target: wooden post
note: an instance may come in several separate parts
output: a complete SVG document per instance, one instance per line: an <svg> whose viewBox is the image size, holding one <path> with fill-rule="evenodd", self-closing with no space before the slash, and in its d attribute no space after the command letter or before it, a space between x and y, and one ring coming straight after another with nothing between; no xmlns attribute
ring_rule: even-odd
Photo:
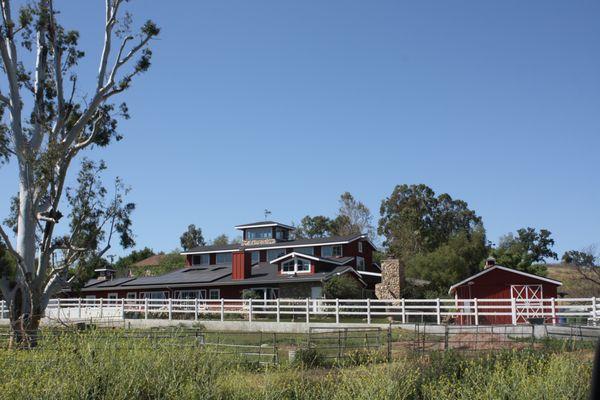
<svg viewBox="0 0 600 400"><path fill-rule="evenodd" d="M310 312L310 307L309 298L306 298L306 311L305 309L306 317L306 323L309 323L310 321L310 316L309 318Z"/></svg>
<svg viewBox="0 0 600 400"><path fill-rule="evenodd" d="M81 314L82 306L82 300L80 296L78 299L78 318L81 319L82 313Z"/></svg>
<svg viewBox="0 0 600 400"><path fill-rule="evenodd" d="M440 325L441 323L441 313L440 302L440 298L437 298L436 301L436 310L437 324Z"/></svg>
<svg viewBox="0 0 600 400"><path fill-rule="evenodd" d="M220 305L220 317L222 323L224 320L225 313L224 300L225 299L221 298Z"/></svg>
<svg viewBox="0 0 600 400"><path fill-rule="evenodd" d="M551 298L551 306L552 320L552 324L555 325L557 324L557 317L556 308L555 297Z"/></svg>
<svg viewBox="0 0 600 400"><path fill-rule="evenodd" d="M147 319L148 319L148 299L146 296L144 299L144 318Z"/></svg>
<svg viewBox="0 0 600 400"><path fill-rule="evenodd" d="M104 317L103 316L103 298L100 298L100 318ZM58 303L59 305L60 308L60 303Z"/></svg>
<svg viewBox="0 0 600 400"><path fill-rule="evenodd" d="M172 298L169 298L168 301L168 319L171 320L172 320Z"/></svg>
<svg viewBox="0 0 600 400"><path fill-rule="evenodd" d="M371 324L371 305L370 298L367 298L367 323L370 324Z"/></svg>
<svg viewBox="0 0 600 400"><path fill-rule="evenodd" d="M517 299L513 298L511 300L511 313L512 323L513 325L517 325L516 306L516 300Z"/></svg>
<svg viewBox="0 0 600 400"><path fill-rule="evenodd" d="M276 321L279 322L280 322L280 300L278 297L276 300Z"/></svg>
<svg viewBox="0 0 600 400"><path fill-rule="evenodd" d="M197 321L198 319L198 300L197 296L194 300L194 320Z"/></svg>
<svg viewBox="0 0 600 400"><path fill-rule="evenodd" d="M121 311L122 319L125 320L125 299L123 298L121 298Z"/></svg>
<svg viewBox="0 0 600 400"><path fill-rule="evenodd" d="M597 321L596 320L596 311L597 313L596 306L597 306L596 301L596 296L592 297L592 315L593 321L592 319L593 326L596 326Z"/></svg>
<svg viewBox="0 0 600 400"><path fill-rule="evenodd" d="M60 298L57 298L57 318L60 319Z"/></svg>
<svg viewBox="0 0 600 400"><path fill-rule="evenodd" d="M252 298L251 298L248 300L249 304L248 314L249 318L249 322L252 322L253 318L253 305Z"/></svg>
<svg viewBox="0 0 600 400"><path fill-rule="evenodd" d="M336 322L338 325L340 321L339 306L339 299L336 298L335 307L336 318Z"/></svg>
<svg viewBox="0 0 600 400"><path fill-rule="evenodd" d="M405 300L403 297L401 300L401 310L402 314L401 317L403 325L405 322L406 324L406 317L405 304Z"/></svg>
<svg viewBox="0 0 600 400"><path fill-rule="evenodd" d="M478 299L476 298L474 298L474 307L475 321L475 325L478 326L479 324L479 316L478 303Z"/></svg>

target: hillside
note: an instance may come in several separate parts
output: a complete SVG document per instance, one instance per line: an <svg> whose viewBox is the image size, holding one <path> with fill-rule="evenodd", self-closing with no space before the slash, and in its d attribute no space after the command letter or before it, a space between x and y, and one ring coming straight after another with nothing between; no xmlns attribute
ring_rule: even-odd
<svg viewBox="0 0 600 400"><path fill-rule="evenodd" d="M559 288L559 293L566 293L566 297L591 297L596 296L600 297L600 286L594 284L584 279L574 267L563 264L548 264L547 267L548 272L547 276L552 279L558 280L562 282L563 286Z"/></svg>

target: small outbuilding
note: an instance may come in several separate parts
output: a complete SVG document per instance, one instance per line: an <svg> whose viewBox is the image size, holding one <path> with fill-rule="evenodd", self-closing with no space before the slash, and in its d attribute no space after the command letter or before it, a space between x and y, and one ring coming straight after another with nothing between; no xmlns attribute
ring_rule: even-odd
<svg viewBox="0 0 600 400"><path fill-rule="evenodd" d="M558 287L563 284L559 281L505 267L495 264L494 258L488 258L484 270L450 287L449 294L455 297L457 307L466 313L473 313L474 301L466 302L459 301L470 299L485 300L478 303L478 324L514 324L529 323L531 318L536 318L551 314L549 303L542 300L557 297ZM457 324L474 324L475 315L459 317ZM515 299L515 306L513 311L512 304L511 299ZM494 299L503 300L498 302L488 301Z"/></svg>

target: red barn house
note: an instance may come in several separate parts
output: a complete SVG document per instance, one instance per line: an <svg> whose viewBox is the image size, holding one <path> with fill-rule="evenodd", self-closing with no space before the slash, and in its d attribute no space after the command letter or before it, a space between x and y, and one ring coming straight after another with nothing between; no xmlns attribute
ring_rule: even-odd
<svg viewBox="0 0 600 400"><path fill-rule="evenodd" d="M380 282L381 276L379 266L373 262L374 246L365 234L319 238L293 239L293 227L273 221L264 221L235 227L243 232L242 243L213 246L201 246L182 253L186 258L186 265L180 269L160 276L132 277L111 279L110 275L88 281L81 292L87 297L110 298L196 299L241 298L243 290L251 290L264 299L287 298L321 298L323 283L335 276L349 275L363 288L363 296L371 296L376 283Z"/></svg>
<svg viewBox="0 0 600 400"><path fill-rule="evenodd" d="M543 305L541 299L557 298L557 290L562 282L497 265L495 265L495 259L491 258L486 261L486 266L484 270L450 287L449 294L454 295L459 309L464 312L474 312L472 308L473 303L465 304L459 300L474 299L502 299L506 301L492 302L485 301L477 303L479 313L495 312L500 313L508 313L508 315L498 315L494 316L478 315L479 324L499 324L528 323L528 318L539 317L542 310L547 314L551 313L547 302ZM459 317L459 324L474 324L474 316ZM516 300L514 313L515 321L513 321L512 299Z"/></svg>

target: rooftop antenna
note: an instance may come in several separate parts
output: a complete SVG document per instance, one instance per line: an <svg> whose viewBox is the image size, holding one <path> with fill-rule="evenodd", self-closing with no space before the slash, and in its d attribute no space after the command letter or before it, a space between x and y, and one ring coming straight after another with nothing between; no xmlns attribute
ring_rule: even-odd
<svg viewBox="0 0 600 400"><path fill-rule="evenodd" d="M265 217L265 221L268 220L269 215L270 215L273 213L267 209L265 209L264 212Z"/></svg>

